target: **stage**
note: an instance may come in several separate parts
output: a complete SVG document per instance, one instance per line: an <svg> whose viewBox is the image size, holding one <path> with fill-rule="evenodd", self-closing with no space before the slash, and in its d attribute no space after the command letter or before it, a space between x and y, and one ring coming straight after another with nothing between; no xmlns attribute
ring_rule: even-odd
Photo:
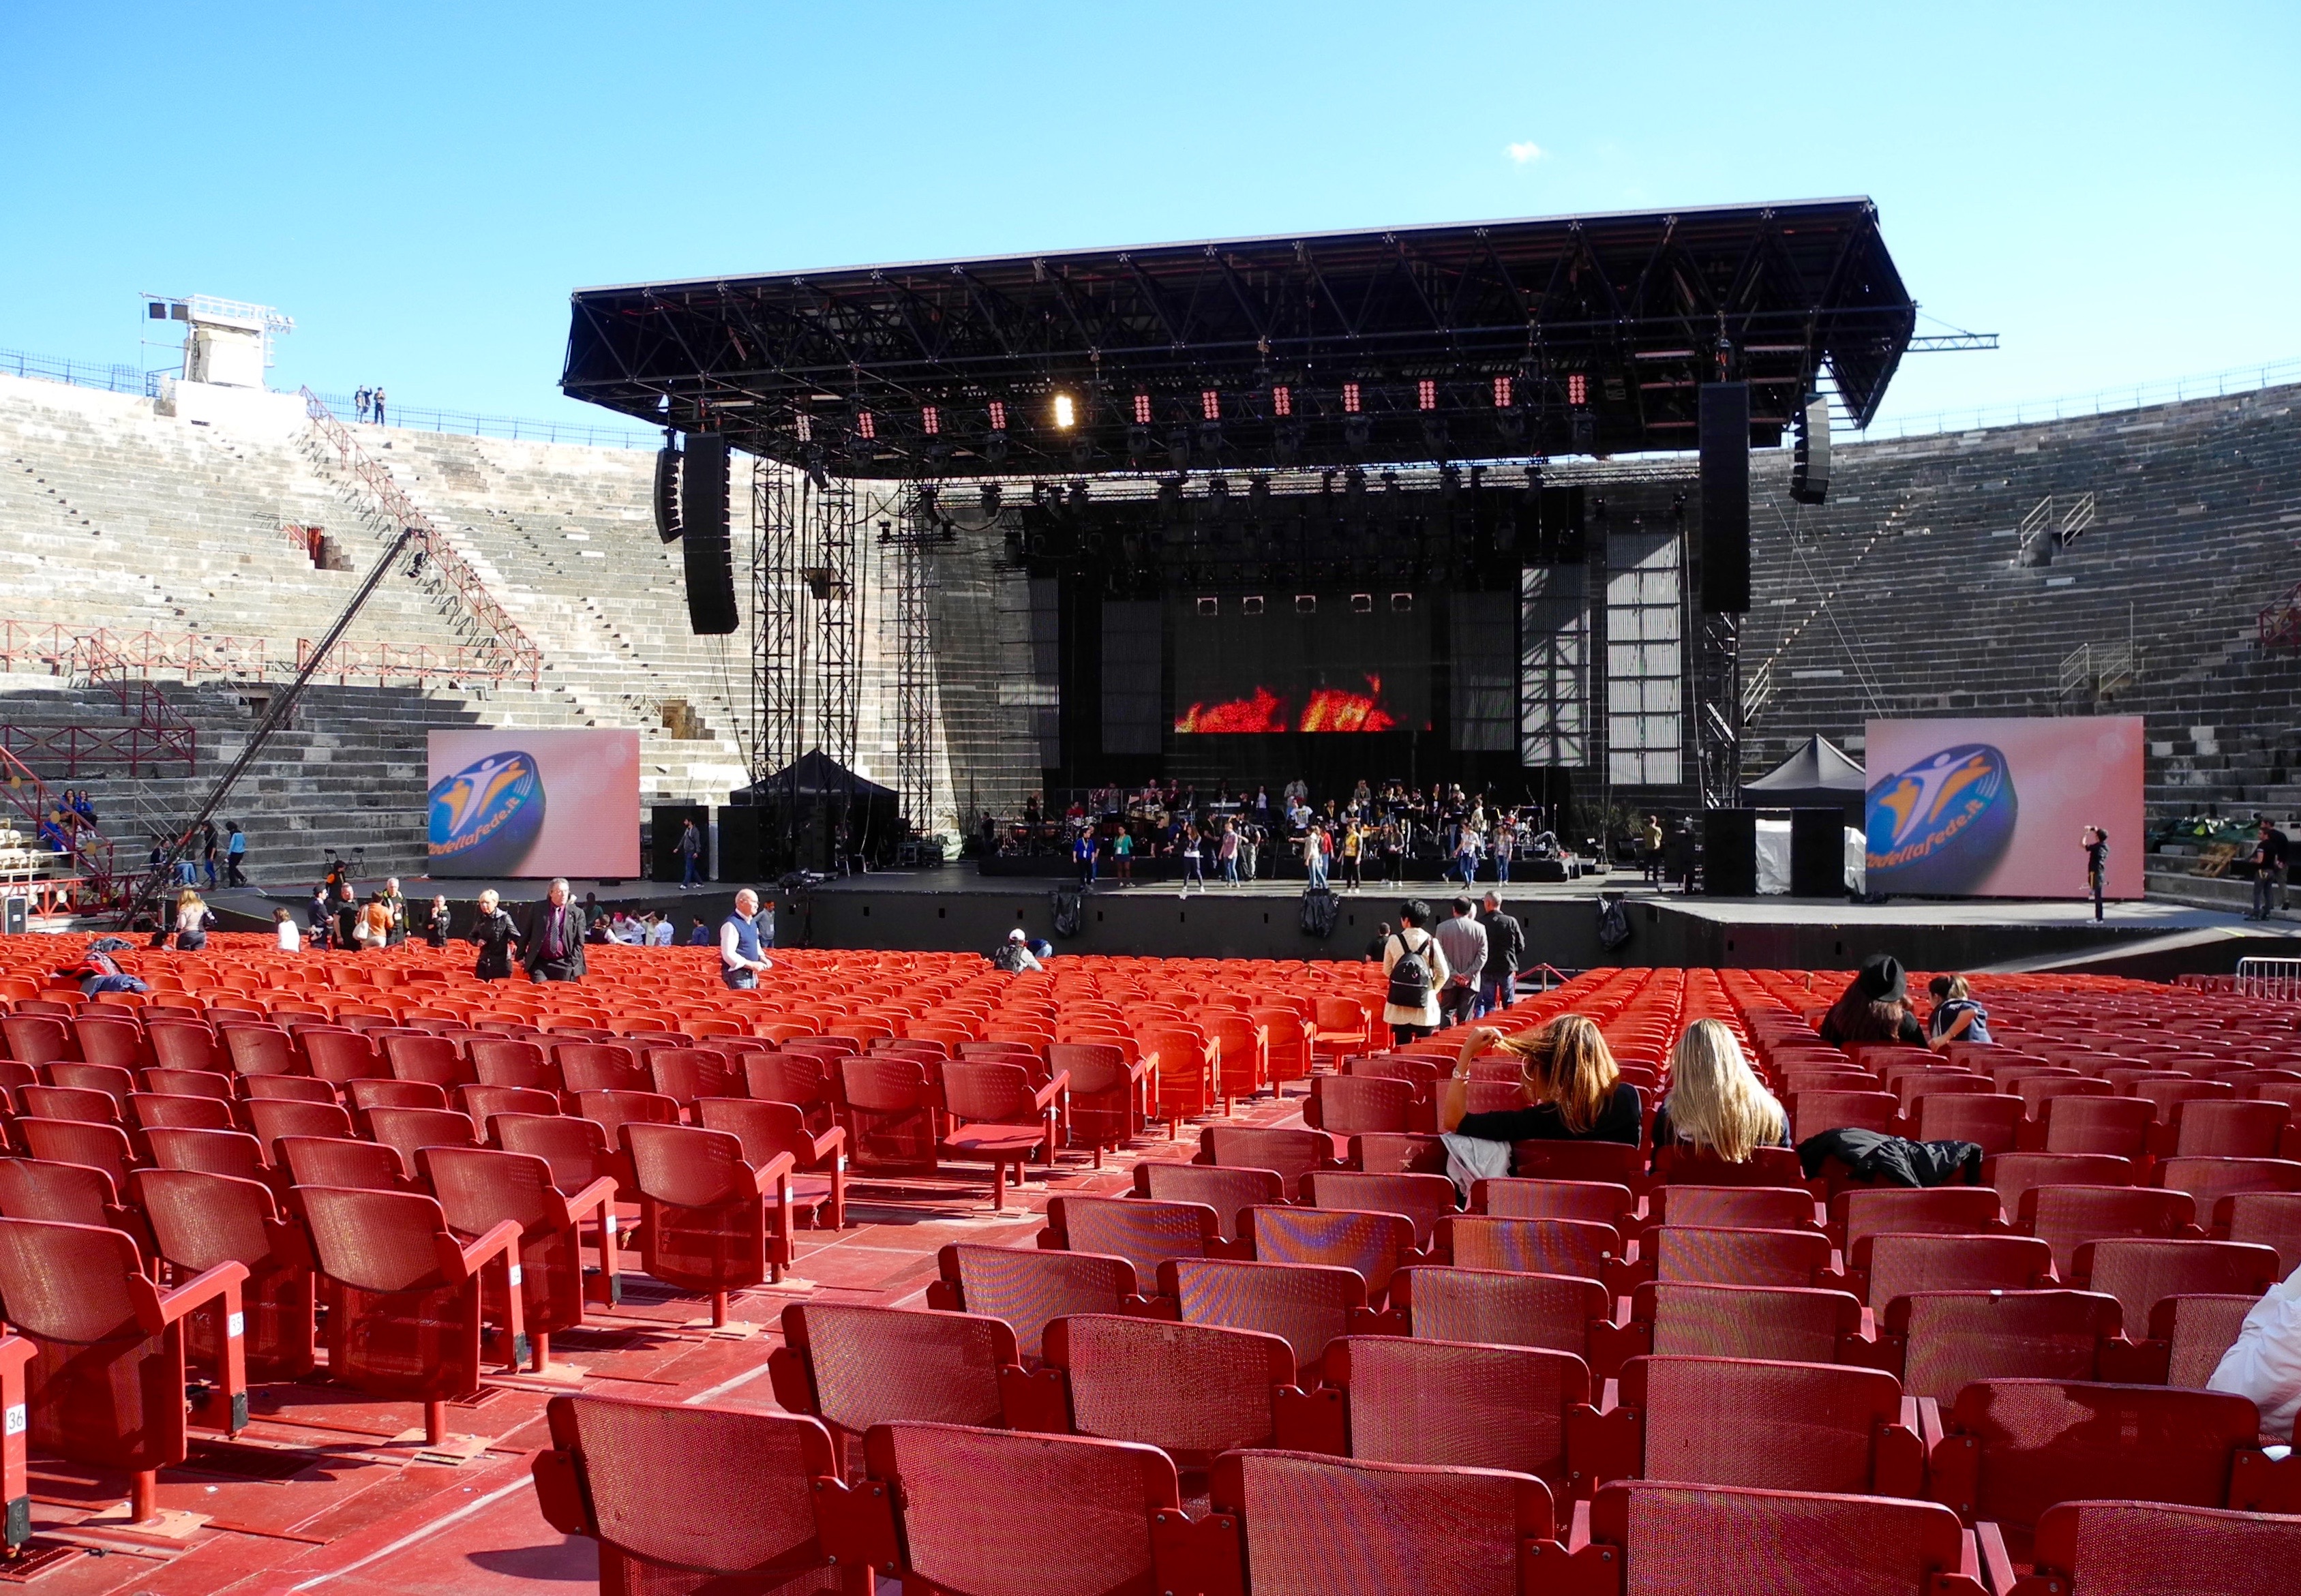
<svg viewBox="0 0 2301 1596"><path fill-rule="evenodd" d="M2289 953L2301 928L2290 921L2255 926L2231 914L2148 898L2111 904L2098 924L2088 903L1908 899L1871 906L1835 898L1716 898L1658 890L1628 872L1561 883L1480 883L1476 891L1496 890L1528 930L1529 960L1571 970L1603 965L1852 969L1871 953L1890 952L1914 968L1979 969L2085 961L2087 967L2158 974L2230 972L2243 952ZM1068 953L1166 957L1359 958L1405 898L1419 898L1439 911L1462 890L1458 882L1371 883L1357 892L1338 885L1342 907L1332 936L1317 940L1299 929L1300 882L1266 881L1179 895L1174 883L1101 883L1083 900L1079 935L1058 939L1052 926L1056 893L1076 890L1073 881L983 876L969 864L837 879L783 899L777 911L778 940L785 945L988 951L1015 925ZM1601 898L1622 897L1632 932L1627 945L1609 954L1596 940Z"/></svg>

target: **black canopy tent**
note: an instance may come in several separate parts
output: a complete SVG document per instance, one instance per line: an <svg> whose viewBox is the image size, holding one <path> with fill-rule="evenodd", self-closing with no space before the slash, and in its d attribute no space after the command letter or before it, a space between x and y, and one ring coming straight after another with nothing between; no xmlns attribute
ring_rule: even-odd
<svg viewBox="0 0 2301 1596"><path fill-rule="evenodd" d="M1743 801L1746 806L1761 809L1840 808L1847 814L1850 824L1860 825L1866 785L1863 766L1821 736L1815 734L1772 771L1742 783Z"/></svg>
<svg viewBox="0 0 2301 1596"><path fill-rule="evenodd" d="M806 868L827 869L843 856L861 856L875 865L889 862L902 840L898 793L858 773L816 748L774 774L730 794L731 805L778 811L790 805L796 812L789 834L795 839L797 857L789 862ZM778 836L780 828L770 821L766 835Z"/></svg>

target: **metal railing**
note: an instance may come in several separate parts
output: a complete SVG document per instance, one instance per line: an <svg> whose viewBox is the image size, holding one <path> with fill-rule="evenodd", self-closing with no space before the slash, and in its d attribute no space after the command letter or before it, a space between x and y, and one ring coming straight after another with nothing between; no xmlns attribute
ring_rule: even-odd
<svg viewBox="0 0 2301 1596"><path fill-rule="evenodd" d="M2287 1001L2301 999L2301 958L2242 957L2238 963L2235 989L2239 995Z"/></svg>
<svg viewBox="0 0 2301 1596"><path fill-rule="evenodd" d="M71 859L74 873L70 878L51 878L72 891L75 907L82 901L78 895L84 890L88 899L100 905L111 902L116 882L113 840L91 826L66 834L70 853L57 856ZM42 779L4 747L0 748L0 796L33 823L33 831L59 808Z"/></svg>
<svg viewBox="0 0 2301 1596"><path fill-rule="evenodd" d="M374 498L389 526L407 528L443 587L448 589L474 622L494 636L496 647L508 656L509 674L537 681L543 663L540 649L501 606L462 554L406 494L385 466L372 459L321 398L307 388L302 390L309 415L318 433L335 447L340 467L356 478Z"/></svg>
<svg viewBox="0 0 2301 1596"><path fill-rule="evenodd" d="M2098 389L2088 394L2009 403L1962 410L1880 418L1854 436L1856 441L1873 441L2080 418L2118 411L2244 393L2301 381L2301 357L2228 369L2222 372Z"/></svg>
<svg viewBox="0 0 2301 1596"><path fill-rule="evenodd" d="M2087 687L2097 694L2106 694L2138 675L2138 650L2133 642L2081 645L2063 658L2060 672L2059 694L2064 697Z"/></svg>
<svg viewBox="0 0 2301 1596"><path fill-rule="evenodd" d="M314 646L310 639L296 639L292 660L271 654L269 639L191 632L84 631L57 624L0 619L0 671L31 666L61 676L93 680L120 691L121 676L257 683L288 679L301 670ZM332 650L319 674L350 681L504 681L516 674L512 660L495 647L460 645L454 648L345 641ZM117 673L104 677L100 667L113 667Z"/></svg>

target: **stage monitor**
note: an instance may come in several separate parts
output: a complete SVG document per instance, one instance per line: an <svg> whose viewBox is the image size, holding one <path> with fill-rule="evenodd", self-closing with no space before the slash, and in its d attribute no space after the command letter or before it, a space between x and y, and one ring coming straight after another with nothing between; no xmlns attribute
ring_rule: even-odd
<svg viewBox="0 0 2301 1596"><path fill-rule="evenodd" d="M2143 892L2143 721L2134 715L1870 721L1866 746L1866 890L1876 894L2066 899L2087 896L2087 863L2081 835L2088 825L2105 828L2110 846L2107 898L2139 898Z"/></svg>
<svg viewBox="0 0 2301 1596"><path fill-rule="evenodd" d="M632 730L551 730L506 728L435 731L429 732L429 873L434 877L635 879L640 874L639 732Z"/></svg>
<svg viewBox="0 0 2301 1596"><path fill-rule="evenodd" d="M1355 604L1350 591L1251 595L1188 595L1169 601L1174 630L1174 731L1178 733L1368 732L1430 731L1432 604L1424 596L1387 589L1367 604Z"/></svg>

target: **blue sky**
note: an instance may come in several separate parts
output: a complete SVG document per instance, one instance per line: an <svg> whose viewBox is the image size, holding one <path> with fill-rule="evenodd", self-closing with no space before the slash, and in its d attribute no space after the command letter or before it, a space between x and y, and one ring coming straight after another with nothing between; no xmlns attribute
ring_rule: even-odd
<svg viewBox="0 0 2301 1596"><path fill-rule="evenodd" d="M138 293L205 293L275 304L296 316L274 380L337 391L381 381L402 405L571 419L598 414L556 394L570 288L637 280L1322 229L1868 193L1907 281L1931 315L2005 337L2003 352L1912 357L1887 399L1889 414L1995 405L2300 355L2301 4L631 4L38 5L21 0L0 13L0 348L144 363Z"/></svg>

